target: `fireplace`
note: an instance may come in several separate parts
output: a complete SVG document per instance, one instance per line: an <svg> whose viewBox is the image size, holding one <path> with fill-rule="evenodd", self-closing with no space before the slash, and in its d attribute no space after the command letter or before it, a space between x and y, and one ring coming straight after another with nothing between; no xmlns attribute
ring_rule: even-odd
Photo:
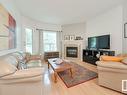
<svg viewBox="0 0 127 95"><path fill-rule="evenodd" d="M78 56L78 47L66 47L66 57L68 57L77 58Z"/></svg>
<svg viewBox="0 0 127 95"><path fill-rule="evenodd" d="M63 46L62 51L62 58L64 59L71 60L75 61L74 60L78 61L76 60L81 61L82 61L82 55L83 45L84 41L78 40L74 40L70 41L62 41L62 48Z"/></svg>

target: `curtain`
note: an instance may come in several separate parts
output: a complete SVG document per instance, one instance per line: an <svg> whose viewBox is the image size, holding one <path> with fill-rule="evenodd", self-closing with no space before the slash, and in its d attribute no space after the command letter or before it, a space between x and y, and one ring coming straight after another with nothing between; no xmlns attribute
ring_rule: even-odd
<svg viewBox="0 0 127 95"><path fill-rule="evenodd" d="M44 58L44 49L43 45L44 47L43 42L43 31L40 31L39 39L40 37L39 46L40 44L39 49L39 51L42 56L43 60Z"/></svg>
<svg viewBox="0 0 127 95"><path fill-rule="evenodd" d="M39 31L37 30L36 29L33 33L33 54L39 54Z"/></svg>
<svg viewBox="0 0 127 95"><path fill-rule="evenodd" d="M62 31L57 31L57 48L59 52L60 57L62 57Z"/></svg>

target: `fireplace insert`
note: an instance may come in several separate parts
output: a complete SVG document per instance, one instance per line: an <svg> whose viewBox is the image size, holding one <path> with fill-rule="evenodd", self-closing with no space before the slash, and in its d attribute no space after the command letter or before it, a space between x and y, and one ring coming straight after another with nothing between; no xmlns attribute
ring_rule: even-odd
<svg viewBox="0 0 127 95"><path fill-rule="evenodd" d="M78 47L66 47L66 57L70 57L77 58L78 56Z"/></svg>

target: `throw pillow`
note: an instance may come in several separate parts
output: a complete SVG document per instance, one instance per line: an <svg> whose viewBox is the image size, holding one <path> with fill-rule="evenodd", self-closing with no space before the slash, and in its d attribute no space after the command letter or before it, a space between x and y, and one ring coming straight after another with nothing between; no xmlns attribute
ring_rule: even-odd
<svg viewBox="0 0 127 95"><path fill-rule="evenodd" d="M100 60L105 61L110 61L119 62L123 60L123 57L110 56L102 56L101 55Z"/></svg>
<svg viewBox="0 0 127 95"><path fill-rule="evenodd" d="M27 52L25 52L25 58L26 62L30 61L31 54Z"/></svg>
<svg viewBox="0 0 127 95"><path fill-rule="evenodd" d="M26 69L27 69L27 66L25 62L26 61L20 60L18 64L18 68L19 70Z"/></svg>

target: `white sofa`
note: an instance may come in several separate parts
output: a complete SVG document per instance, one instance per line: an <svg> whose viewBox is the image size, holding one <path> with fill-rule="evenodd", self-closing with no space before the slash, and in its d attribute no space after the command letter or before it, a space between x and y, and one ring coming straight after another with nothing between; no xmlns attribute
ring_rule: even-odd
<svg viewBox="0 0 127 95"><path fill-rule="evenodd" d="M42 67L41 59L38 57L34 57L27 53L24 53L16 52L14 53L13 53L0 57L0 95L29 95L27 94L34 95L42 95L41 93L42 87L41 83L43 78L42 77L44 70L43 65ZM38 87L37 91L34 90L37 86ZM23 63L23 65L18 65L21 63ZM34 87L35 85L36 87Z"/></svg>
<svg viewBox="0 0 127 95"><path fill-rule="evenodd" d="M7 83L18 82L33 81L41 80L42 72L43 68L41 68L42 65L41 60L37 60L33 59L35 60L30 59L30 55L29 58L29 60L27 54L22 53L18 52L14 52L16 53L12 53L4 56L0 58L0 83ZM20 63L18 62L22 61L26 64L24 64L24 70L23 67L18 67ZM33 63L33 69L32 67L31 63L32 65Z"/></svg>

